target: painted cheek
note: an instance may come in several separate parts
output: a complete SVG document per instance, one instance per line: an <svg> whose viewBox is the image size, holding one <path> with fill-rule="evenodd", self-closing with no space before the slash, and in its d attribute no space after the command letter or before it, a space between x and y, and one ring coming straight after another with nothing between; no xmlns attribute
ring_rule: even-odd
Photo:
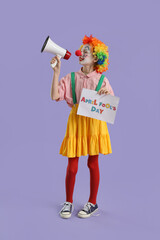
<svg viewBox="0 0 160 240"><path fill-rule="evenodd" d="M85 58L89 55L84 54L83 53L82 58Z"/></svg>

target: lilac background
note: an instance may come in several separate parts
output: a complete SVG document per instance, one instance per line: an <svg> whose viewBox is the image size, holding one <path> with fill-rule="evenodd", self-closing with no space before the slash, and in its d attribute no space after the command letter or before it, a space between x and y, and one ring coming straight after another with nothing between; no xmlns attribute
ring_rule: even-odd
<svg viewBox="0 0 160 240"><path fill-rule="evenodd" d="M16 0L1 2L0 11L0 32L1 36L0 69L0 184L0 240L23 240L36 239L40 240L63 239L107 239L112 240L159 239L160 235L159 227L160 203L159 146L159 124L160 119L159 96L160 85L159 62L160 51L159 16L159 10L160 4L158 0L146 1L141 0L127 1L83 1L78 2L73 0L63 1L21 1ZM65 187L64 182L67 163L67 158L59 155L59 149L64 136L70 109L64 101L57 103L50 99L50 91L53 73L49 63L52 55L48 53L41 54L40 50L45 39L49 35L56 43L72 52L72 56L69 61L62 60L61 77L72 71L80 70L77 57L73 54L81 44L82 39L85 34L95 36L104 42L109 46L110 61L109 70L105 73L108 78L116 96L121 97L114 125L108 124L113 153L107 156L100 155L99 159L100 167L100 184L97 201L100 209L100 216L84 220L76 217L77 212L89 198L89 171L87 167L87 157L81 157L75 186L74 199L75 210L72 217L68 220L61 219L58 215L60 208L59 204L65 202Z"/></svg>

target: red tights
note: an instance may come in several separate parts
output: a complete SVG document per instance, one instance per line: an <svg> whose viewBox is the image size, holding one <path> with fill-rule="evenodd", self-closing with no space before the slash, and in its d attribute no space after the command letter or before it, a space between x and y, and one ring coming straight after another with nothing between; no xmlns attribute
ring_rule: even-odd
<svg viewBox="0 0 160 240"><path fill-rule="evenodd" d="M90 156L89 154L88 160L88 164L87 164L90 171L90 196L88 201L94 204L96 204L96 200L98 191L100 176L99 170L98 157L100 155L94 155ZM72 158L68 158L68 164L66 174L65 184L66 186L66 201L73 203L73 194L75 182L76 175L78 170L78 163L79 157L76 157Z"/></svg>

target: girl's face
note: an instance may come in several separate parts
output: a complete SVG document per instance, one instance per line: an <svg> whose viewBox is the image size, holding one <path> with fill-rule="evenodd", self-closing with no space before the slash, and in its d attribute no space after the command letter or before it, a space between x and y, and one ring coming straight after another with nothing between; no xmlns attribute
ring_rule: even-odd
<svg viewBox="0 0 160 240"><path fill-rule="evenodd" d="M89 44L85 44L85 46L84 44L81 50L82 54L79 58L79 63L82 65L94 65L95 61L95 58L94 58L91 46Z"/></svg>

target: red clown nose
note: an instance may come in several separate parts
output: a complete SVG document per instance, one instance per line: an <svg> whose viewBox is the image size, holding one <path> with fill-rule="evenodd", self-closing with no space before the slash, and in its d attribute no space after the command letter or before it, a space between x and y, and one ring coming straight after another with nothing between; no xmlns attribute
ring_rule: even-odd
<svg viewBox="0 0 160 240"><path fill-rule="evenodd" d="M81 50L76 50L75 55L78 56L82 56Z"/></svg>

